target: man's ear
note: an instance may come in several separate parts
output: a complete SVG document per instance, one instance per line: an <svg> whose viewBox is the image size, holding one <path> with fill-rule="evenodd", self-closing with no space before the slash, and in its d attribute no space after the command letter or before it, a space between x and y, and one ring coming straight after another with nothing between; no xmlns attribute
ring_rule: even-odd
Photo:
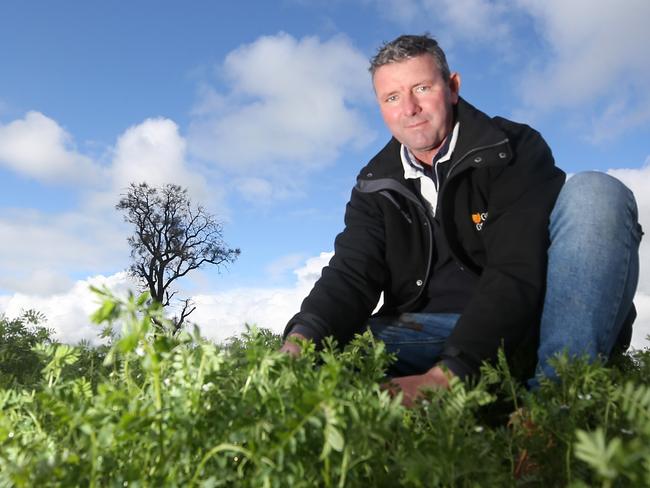
<svg viewBox="0 0 650 488"><path fill-rule="evenodd" d="M458 102L461 83L461 75L457 72L450 73L449 86L451 94L451 101L454 106Z"/></svg>

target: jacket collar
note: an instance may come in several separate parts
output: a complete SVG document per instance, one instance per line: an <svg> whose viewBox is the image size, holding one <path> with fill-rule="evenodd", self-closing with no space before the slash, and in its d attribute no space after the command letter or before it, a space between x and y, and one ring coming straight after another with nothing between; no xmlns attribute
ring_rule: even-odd
<svg viewBox="0 0 650 488"><path fill-rule="evenodd" d="M491 118L470 104L461 97L456 107L456 117L460 124L460 129L458 139L452 159L452 166L458 166L457 170L470 166L491 166L502 165L508 162L512 156L512 152L509 146L507 136ZM361 170L358 176L358 180L373 180L389 178L404 182L404 173L400 155L401 143L392 137L385 147Z"/></svg>
<svg viewBox="0 0 650 488"><path fill-rule="evenodd" d="M460 123L460 131L455 152L455 157L458 158L477 147L488 146L496 144L507 138L506 134L497 126L493 119L483 112L477 109L461 97L456 107L456 115L457 119Z"/></svg>

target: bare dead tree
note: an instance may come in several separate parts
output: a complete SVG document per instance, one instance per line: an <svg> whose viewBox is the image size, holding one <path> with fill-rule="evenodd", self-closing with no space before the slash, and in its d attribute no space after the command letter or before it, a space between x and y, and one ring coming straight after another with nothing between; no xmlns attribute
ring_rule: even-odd
<svg viewBox="0 0 650 488"><path fill-rule="evenodd" d="M129 268L129 272L143 283L144 288L149 290L152 299L167 307L177 292L170 287L177 280L208 263L219 267L234 262L240 253L240 249L231 249L224 242L222 236L222 224L201 206L193 206L185 189L177 185L169 184L156 188L144 183L137 184L132 183L115 208L123 211L125 221L135 225L135 231L127 240L131 248L132 263ZM175 331L179 331L187 318L196 308L190 299L184 299L180 315L174 318Z"/></svg>

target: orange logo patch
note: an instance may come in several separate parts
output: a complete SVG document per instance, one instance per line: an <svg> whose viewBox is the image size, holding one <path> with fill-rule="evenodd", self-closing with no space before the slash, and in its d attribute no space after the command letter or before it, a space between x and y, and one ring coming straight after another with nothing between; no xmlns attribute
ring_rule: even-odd
<svg viewBox="0 0 650 488"><path fill-rule="evenodd" d="M488 217L488 213L486 212L479 212L471 214L472 223L473 222L477 230L477 231L481 231L485 222Z"/></svg>

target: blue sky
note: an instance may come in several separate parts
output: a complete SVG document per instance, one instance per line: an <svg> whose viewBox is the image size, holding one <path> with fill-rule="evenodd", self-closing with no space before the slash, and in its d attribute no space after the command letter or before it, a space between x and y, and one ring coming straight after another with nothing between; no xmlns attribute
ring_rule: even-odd
<svg viewBox="0 0 650 488"><path fill-rule="evenodd" d="M402 33L431 32L445 48L452 70L462 73L461 95L488 114L506 116L536 127L550 143L558 164L569 173L590 169L611 170L634 189L644 220L650 181L645 169L650 157L650 66L646 59L650 38L644 24L650 13L647 0L544 1L524 0L300 0L235 2L107 1L26 1L0 3L0 230L0 309L12 315L29 304L43 309L63 338L78 338L71 330L85 330L78 317L93 306L78 307L88 283L103 279L116 286L128 286L121 271L128 266L127 227L113 208L128 182L146 179L152 184L178 182L224 221L225 241L243 250L240 259L221 274L207 269L183 283L186 292L205 304L196 321L229 331L248 320L277 329L288 319L313 281L342 224L344 206L358 170L387 140L373 97L366 62L380 44ZM640 293L650 290L642 270Z"/></svg>

